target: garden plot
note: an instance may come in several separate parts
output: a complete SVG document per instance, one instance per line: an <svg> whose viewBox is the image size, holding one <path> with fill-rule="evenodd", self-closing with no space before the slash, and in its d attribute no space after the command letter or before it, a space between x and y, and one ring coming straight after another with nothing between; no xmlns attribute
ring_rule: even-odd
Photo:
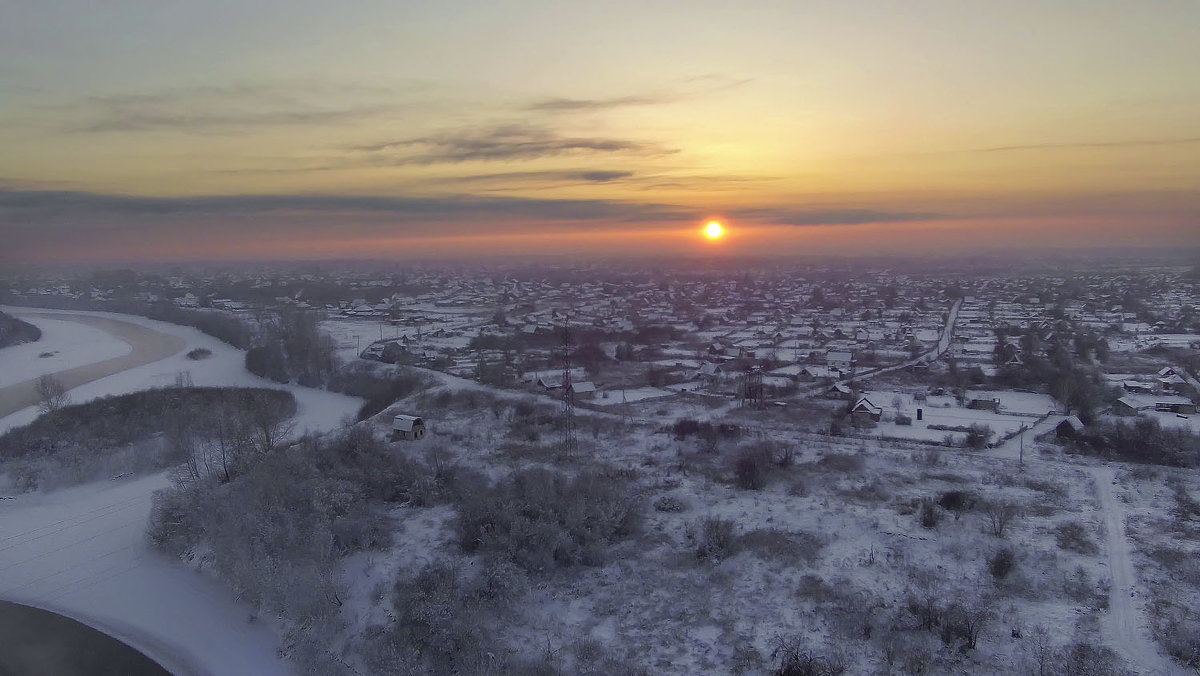
<svg viewBox="0 0 1200 676"><path fill-rule="evenodd" d="M877 406L883 407L883 418L869 433L874 436L930 442L941 442L949 435L955 444L962 444L966 434L965 429L975 425L986 426L994 433L990 440L994 442L1017 433L1023 426L1030 427L1035 419L1027 415L1017 415L965 408L957 405L951 397L930 397L924 402L914 401L910 395L890 392L865 392L864 396ZM894 415L898 412L911 418L911 425L896 424ZM916 420L916 411L919 407L922 411L922 420Z"/></svg>

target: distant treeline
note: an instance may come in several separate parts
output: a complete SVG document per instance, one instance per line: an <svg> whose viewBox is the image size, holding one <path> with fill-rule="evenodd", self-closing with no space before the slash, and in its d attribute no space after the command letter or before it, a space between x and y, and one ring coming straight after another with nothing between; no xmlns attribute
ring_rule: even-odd
<svg viewBox="0 0 1200 676"><path fill-rule="evenodd" d="M42 335L41 330L36 326L0 311L0 348L22 344L39 340Z"/></svg>

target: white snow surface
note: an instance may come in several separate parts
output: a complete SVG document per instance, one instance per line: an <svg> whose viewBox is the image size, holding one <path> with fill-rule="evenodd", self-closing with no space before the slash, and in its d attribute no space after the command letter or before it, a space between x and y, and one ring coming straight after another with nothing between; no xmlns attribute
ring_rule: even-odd
<svg viewBox="0 0 1200 676"><path fill-rule="evenodd" d="M87 326L74 322L33 317L17 313L19 318L38 327L42 332L42 337L37 341L0 349L0 387L36 378L43 375L101 361L130 353L132 348L129 344L100 329ZM38 356L50 352L48 358Z"/></svg>
<svg viewBox="0 0 1200 676"><path fill-rule="evenodd" d="M0 502L0 597L61 613L123 640L178 674L253 674L261 676L291 673L288 665L276 656L277 638L266 624L248 622L249 611L221 584L147 548L143 534L153 492L169 485L164 472L134 480L103 481L44 494L28 494Z"/></svg>
<svg viewBox="0 0 1200 676"><path fill-rule="evenodd" d="M143 535L153 492L169 485L164 472L132 480L103 481L44 494L26 494L0 501L0 597L52 610L81 621L131 644L178 674L286 674L291 668L276 656L277 636L265 624L248 624L251 610L238 602L223 585L157 553L146 545ZM88 314L130 322L185 339L186 347L173 356L88 383L69 391L75 404L110 394L122 394L175 383L179 373L186 372L195 385L273 387L291 390L298 402L295 433L327 431L341 426L361 406L361 399L310 388L272 383L244 370L244 353L192 328L122 314L72 311L62 314ZM73 322L54 322L60 344L85 344L99 330ZM38 413L32 406L0 419L0 432L32 421ZM198 361L186 358L186 352L197 347L212 350L212 357ZM6 350L0 353L0 370L22 364Z"/></svg>

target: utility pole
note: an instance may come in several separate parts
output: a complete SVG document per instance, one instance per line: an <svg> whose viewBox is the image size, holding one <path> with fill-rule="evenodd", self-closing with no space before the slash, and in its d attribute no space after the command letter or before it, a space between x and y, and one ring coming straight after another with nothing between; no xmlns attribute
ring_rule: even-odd
<svg viewBox="0 0 1200 676"><path fill-rule="evenodd" d="M1024 441L1024 437L1025 431L1029 428L1025 425L1022 425L1019 432L1020 440L1019 463L1019 472L1023 472L1023 459Z"/></svg>
<svg viewBox="0 0 1200 676"><path fill-rule="evenodd" d="M578 443L576 432L576 426L573 388L571 384L571 376L570 353L571 341L569 323L569 318L564 315L563 336L563 367L562 378L563 400L563 444L562 451L565 456L574 456Z"/></svg>

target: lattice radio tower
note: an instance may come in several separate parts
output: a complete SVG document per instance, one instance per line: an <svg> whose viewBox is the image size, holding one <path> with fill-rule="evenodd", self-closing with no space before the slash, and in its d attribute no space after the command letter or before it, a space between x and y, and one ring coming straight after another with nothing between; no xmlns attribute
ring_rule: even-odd
<svg viewBox="0 0 1200 676"><path fill-rule="evenodd" d="M571 367L570 358L571 338L568 317L564 316L563 335L563 369L562 374L563 408L562 416L563 436L563 453L567 455L573 455L578 447L573 389L571 381Z"/></svg>

